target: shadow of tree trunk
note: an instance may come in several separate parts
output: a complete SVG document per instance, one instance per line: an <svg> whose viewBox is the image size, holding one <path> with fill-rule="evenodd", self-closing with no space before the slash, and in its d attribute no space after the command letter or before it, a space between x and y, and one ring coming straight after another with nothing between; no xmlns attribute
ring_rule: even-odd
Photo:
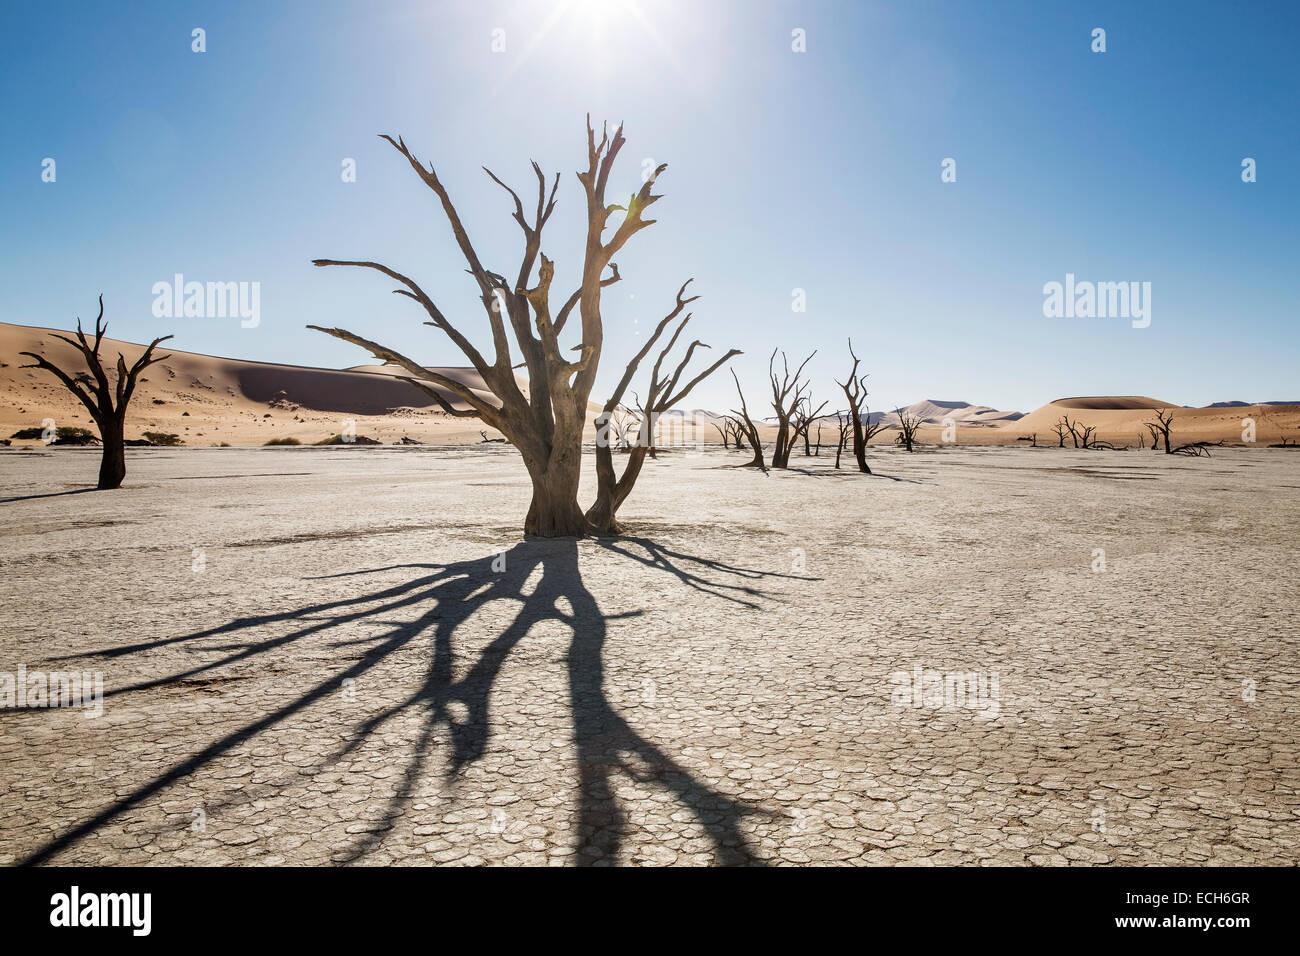
<svg viewBox="0 0 1300 956"><path fill-rule="evenodd" d="M492 734L510 727L494 727L490 706L500 671L509 654L540 621L559 621L571 630L566 672L578 765L577 862L581 865L617 862L627 831L627 816L614 793L620 775L636 785L663 787L694 815L722 864L761 863L741 831L744 816L760 812L708 785L632 727L613 707L606 692L604 657L611 619L640 616L640 609L608 616L583 582L576 540L528 540L495 557L438 565L400 565L330 576L334 581L399 570L427 571L404 583L280 613L241 618L205 631L74 655L72 659L129 657L172 645L193 645L194 651L219 651L220 657L165 677L111 689L105 699L163 687L267 654L343 626L365 622L386 624L382 634L338 643L369 645L363 657L322 679L306 691L185 758L32 852L19 865L43 864L180 780L199 774L215 760L338 691L344 680L359 678L415 640L432 640L431 657L422 681L411 694L357 725L331 763L357 749L384 724L401 714L419 714L419 723L398 785L368 832L331 857L339 862L359 862L382 844L386 835L407 810L417 784L427 773L442 730L447 733L446 775L450 779L484 756ZM751 582L769 575L671 551L642 539L617 539L596 552L633 560L676 576L685 585L752 608L764 594ZM458 631L486 607L502 600L519 605L509 623L464 667L458 669ZM396 611L420 611L408 620L392 623ZM288 633L266 637L267 631L288 624ZM730 583L715 576L737 577L752 583ZM223 639L216 647L203 644L213 637ZM531 592L526 586L540 574Z"/></svg>

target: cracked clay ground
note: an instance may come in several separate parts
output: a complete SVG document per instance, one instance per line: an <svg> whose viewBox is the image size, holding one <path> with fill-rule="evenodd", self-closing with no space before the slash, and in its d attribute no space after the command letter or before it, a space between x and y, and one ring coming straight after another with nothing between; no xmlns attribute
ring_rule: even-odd
<svg viewBox="0 0 1300 956"><path fill-rule="evenodd" d="M1019 448L871 449L880 478L832 471L825 457L765 477L720 450L650 462L624 513L633 532L621 541L522 541L528 481L510 448L130 449L125 490L68 494L94 478L94 450L0 451L0 670L103 672L103 716L88 719L79 709L0 709L0 863L213 864L699 864L722 863L981 864L1297 864L1300 615L1295 559L1300 519L1300 452L1217 448L1211 461L1150 454ZM911 688L920 673L971 675L978 700Z"/></svg>

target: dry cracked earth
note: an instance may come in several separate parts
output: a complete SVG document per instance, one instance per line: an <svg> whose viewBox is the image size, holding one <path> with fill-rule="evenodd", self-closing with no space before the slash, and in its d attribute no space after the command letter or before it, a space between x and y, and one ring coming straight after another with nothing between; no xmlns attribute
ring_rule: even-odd
<svg viewBox="0 0 1300 956"><path fill-rule="evenodd" d="M1300 452L1216 448L1214 459L1031 448L871 449L878 478L833 470L830 459L797 457L786 474L739 469L735 453L669 454L649 465L624 512L632 531L618 541L525 541L519 532L529 487L509 448L131 449L123 491L82 493L97 468L94 450L0 451L0 671L102 673L102 717L74 708L0 708L0 863L175 864L1295 864L1300 861L1297 743L1300 617L1294 558L1300 522Z"/></svg>

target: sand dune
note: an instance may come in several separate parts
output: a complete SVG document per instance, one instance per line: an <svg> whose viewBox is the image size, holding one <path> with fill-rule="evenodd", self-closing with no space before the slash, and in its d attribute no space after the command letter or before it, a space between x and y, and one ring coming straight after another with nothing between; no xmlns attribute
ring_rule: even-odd
<svg viewBox="0 0 1300 956"><path fill-rule="evenodd" d="M1059 399L1050 404L1062 409L1089 410L1131 410L1140 409L1145 410L1178 407L1177 404L1140 396L1091 396Z"/></svg>
<svg viewBox="0 0 1300 956"><path fill-rule="evenodd" d="M973 405L967 402L930 400L914 403L901 409L903 413L921 418L923 422L940 425L946 420L951 420L959 425L989 425L1001 422L1013 422L1023 417L1022 413L1014 411L1001 411L988 406ZM872 422L883 422L887 428L898 427L900 417L899 410L872 412L870 418Z"/></svg>
<svg viewBox="0 0 1300 956"><path fill-rule="evenodd" d="M426 443L459 443L479 440L480 421L447 417L423 391L393 378L400 371L373 365L340 370L246 361L171 350L171 357L150 369L142 379L128 416L128 439L150 430L176 433L188 444L262 444L273 438L294 437L307 444L341 432L352 418L357 432L395 443L405 436ZM51 337L55 330L0 323L0 436L7 437L20 428L36 426L49 417L62 424L94 428L86 410L49 373L19 367L29 361L17 353L31 350L68 369L85 367L76 349ZM436 371L462 382L487 398L482 380L472 368L440 368ZM101 350L112 357L120 352L129 363L143 352L143 345L105 338ZM444 392L454 408L466 408L464 403Z"/></svg>
<svg viewBox="0 0 1300 956"><path fill-rule="evenodd" d="M240 360L172 350L171 357L148 371L142 380L128 417L128 439L152 430L177 434L187 445L261 445L272 439L293 438L308 444L341 433L352 420L357 434L392 444L406 440L429 444L468 444L480 441L480 430L499 437L477 420L448 417L425 392L394 379L402 370L376 365L329 369ZM1100 437L1117 445L1135 445L1154 409L1174 408L1174 436L1180 441L1242 442L1243 419L1254 419L1258 444L1300 439L1300 405L1222 403L1193 410L1146 396L1095 396L1058 399L1026 415L958 401L923 400L905 409L928 423L919 433L923 443L940 443L945 418L956 423L957 444L1016 444L1019 437L1037 433L1039 444L1053 444L1052 426L1063 414L1099 429ZM47 373L19 367L27 362L18 352L39 351L65 367L81 368L80 355L70 346L51 337L55 330L0 323L0 439L53 418L57 424L94 428L86 410ZM714 425L725 414L698 408L671 413L660 426L688 441L719 441ZM492 397L473 368L441 367L432 370L463 383L487 400ZM872 420L886 423L875 443L894 441L898 417L893 411L872 411ZM107 338L102 348L111 357L120 351L129 363L144 350L141 345ZM834 418L821 418L823 445L835 441ZM761 436L770 443L776 428L769 422L760 423ZM447 393L454 408L467 407ZM589 421L600 409L591 403Z"/></svg>
<svg viewBox="0 0 1300 956"><path fill-rule="evenodd" d="M1255 422L1256 444L1267 444L1300 438L1300 406L1276 406L1254 405L1230 407L1183 408L1173 403L1129 396L1061 399L1042 406L1010 427L1017 436L1038 433L1038 444L1057 442L1051 427L1064 415L1098 429L1101 438L1117 445L1137 446L1140 436L1148 445L1150 440L1143 422L1155 419L1154 410L1164 408L1173 410L1172 437L1179 443L1197 441L1221 441L1231 444L1243 443L1244 420L1250 419Z"/></svg>

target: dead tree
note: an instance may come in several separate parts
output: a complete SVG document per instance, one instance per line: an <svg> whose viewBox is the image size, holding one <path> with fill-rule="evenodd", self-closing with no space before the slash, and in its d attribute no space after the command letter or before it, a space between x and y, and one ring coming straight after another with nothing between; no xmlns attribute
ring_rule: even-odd
<svg viewBox="0 0 1300 956"><path fill-rule="evenodd" d="M848 411L838 411L835 413L837 428L837 444L835 468L839 469L842 456L852 429L852 419Z"/></svg>
<svg viewBox="0 0 1300 956"><path fill-rule="evenodd" d="M1079 424L1080 446L1081 448L1090 450L1126 450L1127 446L1123 449L1119 449L1110 442L1099 438L1097 426L1087 426Z"/></svg>
<svg viewBox="0 0 1300 956"><path fill-rule="evenodd" d="M734 444L735 450L743 450L744 440L744 433L739 421L734 416L725 415L712 425L722 436L724 448L731 448Z"/></svg>
<svg viewBox="0 0 1300 956"><path fill-rule="evenodd" d="M792 420L791 446L802 436L805 457L809 457L811 453L809 434L809 429L811 425L823 411L827 403L823 402L814 411L811 407L811 396L805 395L800 401L795 410ZM820 439L818 444L820 448Z"/></svg>
<svg viewBox="0 0 1300 956"><path fill-rule="evenodd" d="M683 298L686 289L692 280L687 280L678 292L674 309L658 324L641 349L627 364L624 373L595 422L597 429L596 452L597 498L586 514L586 520L597 533L618 534L617 512L632 490L648 453L653 454L657 418L687 397L693 388L741 351L732 349L685 384L681 380L697 348L707 349L711 347L698 340L691 342L675 369L664 378L662 374L663 365L692 317L690 312L681 318L652 367L649 387L645 400L639 403L641 411L640 426L628 453L627 463L621 476L616 475L609 441L607 435L611 418L639 369L641 363L667 329L676 321L686 305L699 297ZM602 430L607 436L602 441Z"/></svg>
<svg viewBox="0 0 1300 956"><path fill-rule="evenodd" d="M744 467L758 467L766 472L766 466L764 462L762 444L759 432L749 413L744 395L734 369L732 371L741 405L740 410L731 410L736 417L743 435L753 451L753 457Z"/></svg>
<svg viewBox="0 0 1300 956"><path fill-rule="evenodd" d="M870 407L864 404L863 409L863 428L864 446L869 444L876 434L884 430L886 426L884 421L883 416L874 422L871 419Z"/></svg>
<svg viewBox="0 0 1300 956"><path fill-rule="evenodd" d="M56 333L53 337L74 346L81 352L89 372L67 373L39 354L25 351L18 353L35 360L22 368L40 368L56 376L86 408L99 429L103 455L96 488L103 490L120 488L126 474L124 422L127 409L143 370L151 365L169 358L171 354L154 357L156 345L173 337L169 335L154 339L139 358L128 368L122 353L118 353L115 380L111 386L99 353L106 326L103 322L103 302L101 293L93 343L89 343L78 318L75 340Z"/></svg>
<svg viewBox="0 0 1300 956"><path fill-rule="evenodd" d="M905 448L909 453L913 451L914 445L918 443L916 437L917 432L923 423L923 419L919 414L909 413L906 409L900 408L895 410L899 420L900 434L896 437L896 442Z"/></svg>
<svg viewBox="0 0 1300 956"><path fill-rule="evenodd" d="M737 451L744 451L743 447L745 443L745 436L742 424L736 416L728 415L723 417L724 428L731 437L732 444Z"/></svg>
<svg viewBox="0 0 1300 956"><path fill-rule="evenodd" d="M631 446L627 435L635 432L640 425L641 415L638 411L621 404L614 409L609 418L610 430L615 450L622 451L628 450Z"/></svg>
<svg viewBox="0 0 1300 956"><path fill-rule="evenodd" d="M804 390L809 387L809 381L801 379L802 371L815 354L816 349L801 363L791 376L786 355L782 352L783 370L779 378L775 370L774 360L777 353L775 348L769 359L769 379L772 392L772 404L777 422L777 433L772 454L771 467L776 468L787 468L790 454L798 437L798 431L791 423L796 410L804 398Z"/></svg>
<svg viewBox="0 0 1300 956"><path fill-rule="evenodd" d="M1058 447L1064 448L1065 437L1068 432L1067 421L1064 417L1053 424L1052 428L1058 439Z"/></svg>
<svg viewBox="0 0 1300 956"><path fill-rule="evenodd" d="M1080 431L1081 425L1078 420L1071 421L1068 415L1062 416L1062 422L1072 440L1073 445L1076 449L1080 447Z"/></svg>
<svg viewBox="0 0 1300 956"><path fill-rule="evenodd" d="M742 422L736 416L729 416L733 432L733 444L737 450L743 451L743 445L746 444L744 427Z"/></svg>
<svg viewBox="0 0 1300 956"><path fill-rule="evenodd" d="M871 436L867 431L870 426L870 414L868 408L864 417L864 405L867 392L866 383L867 375L858 376L859 359L853 350L850 337L848 343L852 364L850 373L845 382L837 382L844 392L848 403L845 413L852 442L853 453L860 472L872 474L865 457L866 448ZM841 432L841 447L845 435ZM837 469L839 459L837 454Z"/></svg>
<svg viewBox="0 0 1300 956"><path fill-rule="evenodd" d="M1154 451L1158 446L1158 442L1163 441L1165 454L1172 454L1171 441L1171 427L1174 415L1173 410L1162 408L1156 410L1156 422L1147 421L1143 423L1150 433L1152 440L1152 447Z"/></svg>
<svg viewBox="0 0 1300 956"><path fill-rule="evenodd" d="M656 222L641 216L659 197L650 191L667 165L660 164L623 206L606 202L606 188L613 164L625 142L621 125L610 138L605 128L598 143L587 117L587 169L577 174L587 198L585 249L580 286L553 312L550 296L555 264L541 252L542 231L553 211L560 177L557 172L548 194L546 178L537 163L532 163L537 182L536 210L528 215L518 194L487 169L487 175L510 195L524 239L522 258L513 282L483 264L444 185L431 165L426 167L409 151L402 139L383 136L406 160L425 185L434 192L476 285L492 337L493 356L486 358L413 279L374 261L315 259L316 266L353 266L377 270L403 286L393 291L417 302L430 317L429 325L444 332L471 363L496 401L489 401L459 381L426 368L402 354L343 329L310 327L367 349L383 364L401 366L409 375L401 379L427 393L449 416L476 417L505 435L520 453L532 481L532 499L525 521L525 533L548 537L586 534L592 529L577 501L588 403L599 365L603 341L601 290L620 279L613 258L634 234ZM582 335L567 357L561 346L561 335L576 308ZM510 332L527 371L527 396L515 379ZM603 234L615 209L624 213L608 240ZM469 407L456 409L442 394L449 393Z"/></svg>

